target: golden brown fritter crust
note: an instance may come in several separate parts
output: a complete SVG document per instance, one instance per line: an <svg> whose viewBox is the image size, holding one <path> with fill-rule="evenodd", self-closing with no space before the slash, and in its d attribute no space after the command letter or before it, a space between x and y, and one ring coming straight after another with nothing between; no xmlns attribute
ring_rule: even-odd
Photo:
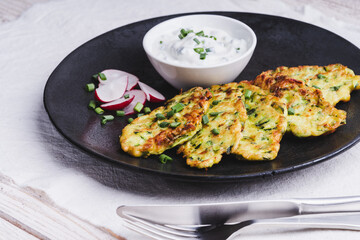
<svg viewBox="0 0 360 240"><path fill-rule="evenodd" d="M246 120L244 129L242 133L242 137L238 143L239 144L233 146L232 151L233 154L240 155L247 160L271 160L275 159L280 148L280 142L284 133L286 132L287 124L287 111L286 104L276 97L270 94L264 90L254 85L247 81L241 81L237 87L240 88L245 96L244 101L247 111L248 118Z"/></svg>
<svg viewBox="0 0 360 240"><path fill-rule="evenodd" d="M286 76L272 77L266 74L262 74L253 81L253 84L267 90L275 96L280 98L287 104L288 112L288 125L287 130L292 132L296 136L301 137L318 136L324 134L333 132L340 126L346 123L346 112L335 108L331 104L324 100L320 90L315 88L306 86L304 82L287 77Z"/></svg>
<svg viewBox="0 0 360 240"><path fill-rule="evenodd" d="M237 87L237 83L228 83L230 84L212 86L210 90L213 96L211 105L205 114L209 121L209 123L203 125L202 129L191 139L179 148L178 153L182 153L186 159L187 164L192 167L203 168L208 168L220 162L223 153L229 153L232 146L238 142L241 137L241 133L246 117L246 112L241 97L243 92Z"/></svg>
<svg viewBox="0 0 360 240"><path fill-rule="evenodd" d="M325 100L334 106L340 101L349 101L351 91L360 89L360 75L355 75L352 70L341 64L333 64L325 66L311 66L287 67L283 66L279 67L274 70L269 70L261 74L256 78L269 77L287 76L297 80L303 81L307 86L316 88L322 91L323 96Z"/></svg>
<svg viewBox="0 0 360 240"><path fill-rule="evenodd" d="M141 156L145 157L151 154L160 154L164 151L184 142L191 138L202 127L201 120L204 113L208 108L210 104L209 102L212 96L211 92L207 89L204 89L200 87L195 87L167 101L166 106L159 107L148 114L137 118L123 129L120 139L121 146L124 151L132 155L137 157ZM172 112L175 105L183 103L183 109L170 117L167 113ZM165 119L160 119L155 115L161 114L167 118ZM166 124L161 124L165 122Z"/></svg>

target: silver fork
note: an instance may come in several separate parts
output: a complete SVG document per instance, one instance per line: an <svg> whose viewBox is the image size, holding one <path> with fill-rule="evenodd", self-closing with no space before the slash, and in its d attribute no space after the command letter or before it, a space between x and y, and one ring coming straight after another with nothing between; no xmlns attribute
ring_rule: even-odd
<svg viewBox="0 0 360 240"><path fill-rule="evenodd" d="M266 226L291 227L302 228L338 229L351 230L360 230L360 213L332 213L330 214L321 214L307 215L269 219L259 219L242 221L236 224L228 225L223 224L219 225L174 225L160 224L156 222L125 214L121 216L123 219L126 227L143 235L159 240L187 240L194 239L211 240L232 239L238 235L243 228L250 226L258 226L262 228Z"/></svg>

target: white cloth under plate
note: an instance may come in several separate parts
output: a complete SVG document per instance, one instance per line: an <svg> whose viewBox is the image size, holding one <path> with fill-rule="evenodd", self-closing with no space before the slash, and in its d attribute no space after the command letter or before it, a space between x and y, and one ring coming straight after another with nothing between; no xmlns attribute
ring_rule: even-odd
<svg viewBox="0 0 360 240"><path fill-rule="evenodd" d="M333 31L360 47L360 25L333 18L321 11L308 6L296 6L296 1L278 0L274 1L260 0L218 0L214 1L198 0L134 0L130 1L120 0L64 0L62 1L51 1L35 5L27 11L17 20L0 25L0 82L1 86L0 101L0 172L12 178L19 184L44 190L56 204L93 223L106 227L130 240L143 238L122 226L122 222L115 213L117 206L125 204L220 202L243 200L276 199L296 197L320 197L325 196L360 195L360 177L359 144L334 158L309 168L265 179L237 183L215 184L197 184L166 181L160 178L157 185L150 185L143 175L119 169L116 179L106 174L110 169L106 163L84 153L64 139L52 125L45 111L42 100L44 87L49 75L65 56L85 42L105 32L123 25L144 19L178 13L200 11L234 11L264 13L292 18L311 23ZM340 239L359 239L360 233L349 231L305 231L287 232L279 234L278 230L266 229L266 235L252 234L247 235L246 239Z"/></svg>

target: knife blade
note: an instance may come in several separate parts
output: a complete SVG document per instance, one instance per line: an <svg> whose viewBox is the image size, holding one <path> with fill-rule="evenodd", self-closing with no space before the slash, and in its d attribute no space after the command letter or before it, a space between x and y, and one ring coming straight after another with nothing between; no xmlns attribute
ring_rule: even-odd
<svg viewBox="0 0 360 240"><path fill-rule="evenodd" d="M349 197L324 198L300 199L274 200L244 201L225 203L188 204L182 205L128 205L120 206L117 210L117 214L121 217L125 215L135 216L149 220L154 220L159 223L167 224L190 225L225 224L234 224L242 221L254 219L277 218L308 214L327 213L356 212L360 212L360 196L353 196Z"/></svg>

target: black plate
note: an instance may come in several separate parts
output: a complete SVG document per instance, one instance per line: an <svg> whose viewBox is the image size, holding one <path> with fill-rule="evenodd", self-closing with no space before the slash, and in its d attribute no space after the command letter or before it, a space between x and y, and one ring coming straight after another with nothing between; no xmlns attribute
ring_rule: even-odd
<svg viewBox="0 0 360 240"><path fill-rule="evenodd" d="M291 136L285 136L281 144L281 149L278 156L274 161L266 162L250 162L237 160L232 156L225 156L219 164L205 171L191 168L187 166L181 156L175 154L175 149L165 152L174 158L173 163L163 164L159 163L157 155L145 159L131 157L121 150L118 139L122 129L127 123L127 117L118 118L102 127L100 123L99 116L87 108L88 102L93 98L93 94L84 91L84 85L92 81L91 76L105 69L119 69L135 74L144 82L163 93L169 99L179 92L172 87L158 75L149 62L142 47L142 40L145 33L153 26L163 21L180 15L175 15L146 20L121 27L106 33L82 45L66 57L52 73L46 85L44 95L44 103L51 120L58 130L70 141L83 149L100 157L147 173L162 174L166 176L185 180L208 181L229 181L270 175L290 171L311 165L330 158L350 147L359 140L360 132L360 126L357 122L360 117L360 93L353 92L351 102L338 104L338 107L347 111L347 124L339 128L335 133L325 136L314 138L299 139ZM348 41L328 31L312 25L294 20L279 17L257 14L229 12L211 12L210 14L224 15L244 22L254 30L258 39L258 43L251 61L237 80L252 79L264 70L272 69L282 65L288 66L309 65L325 65L335 63L342 63L360 74L360 50ZM153 109L157 105L147 104Z"/></svg>

